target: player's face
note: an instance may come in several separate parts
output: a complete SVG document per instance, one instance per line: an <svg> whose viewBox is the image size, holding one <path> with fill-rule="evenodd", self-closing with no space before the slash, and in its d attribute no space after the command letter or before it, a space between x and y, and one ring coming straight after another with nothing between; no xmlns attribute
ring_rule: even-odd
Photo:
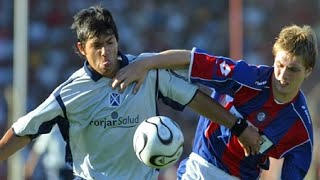
<svg viewBox="0 0 320 180"><path fill-rule="evenodd" d="M83 45L80 43L78 43L78 47L80 51L86 58L93 69L105 77L112 78L116 73L119 69L118 52L118 43L114 35L107 35L109 36L94 37L90 39Z"/></svg>
<svg viewBox="0 0 320 180"><path fill-rule="evenodd" d="M272 86L274 95L276 99L277 100L281 102L288 102L292 100L297 94L300 89L304 79L310 75L312 69L306 69L306 68L303 63L303 59L298 56L294 57L288 56L288 54L284 51L280 51L275 55L274 68L274 77L272 81Z"/></svg>

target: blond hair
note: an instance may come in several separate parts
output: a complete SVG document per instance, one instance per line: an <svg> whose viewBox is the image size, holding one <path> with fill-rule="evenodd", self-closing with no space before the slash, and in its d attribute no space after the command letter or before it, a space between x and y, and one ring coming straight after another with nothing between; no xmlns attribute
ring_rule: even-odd
<svg viewBox="0 0 320 180"><path fill-rule="evenodd" d="M280 51L285 51L287 52L289 56L298 56L302 58L304 62L303 62L306 69L310 68L314 68L316 61L318 53L317 45L317 41L315 33L311 27L307 25L304 25L301 27L297 25L290 25L292 26L287 26L283 28L276 39L276 41L274 45L273 46L273 55Z"/></svg>

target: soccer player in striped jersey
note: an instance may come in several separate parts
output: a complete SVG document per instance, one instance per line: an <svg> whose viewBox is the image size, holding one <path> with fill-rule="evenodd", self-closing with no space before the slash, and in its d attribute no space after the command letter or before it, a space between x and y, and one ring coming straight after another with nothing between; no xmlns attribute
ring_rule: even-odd
<svg viewBox="0 0 320 180"><path fill-rule="evenodd" d="M236 118L219 104L205 94L198 90L197 86L191 84L168 71L163 69L149 71L148 75L139 92L135 95L131 93L134 85L130 86L122 93L108 86L115 74L122 68L139 58L121 53L118 48L119 39L116 25L110 12L105 8L98 6L82 10L75 15L72 29L76 32L78 40L76 44L76 49L80 56L85 58L84 66L72 74L70 78L56 88L43 103L34 110L16 121L0 141L0 161L4 160L31 141L40 135L50 132L53 126L57 123L66 143L66 161L72 168L76 179L101 180L145 180L158 179L158 170L147 166L140 162L133 151L133 135L138 125L144 120L157 114L157 97L169 98L174 102L178 103L181 108L187 105L199 113L216 120L216 122L228 127L236 126ZM259 149L261 140L257 130L246 125L240 129L239 139L243 144L252 148L255 154ZM142 57L150 56L154 54L147 53L137 56ZM219 113L209 110L216 109Z"/></svg>
<svg viewBox="0 0 320 180"><path fill-rule="evenodd" d="M169 68L182 67L189 64L189 82L200 83L213 88L212 98L219 102L239 119L238 123L243 124L247 123L258 129L264 139L261 143L259 154L253 155L243 150L242 146L236 139L234 126L230 129L211 121L207 118L200 117L195 136L193 151L190 156L181 163L178 170L178 179L233 179L237 178L244 179L259 179L261 171L269 168L269 156L277 159L284 158L282 169L281 179L303 179L308 171L312 157L313 141L312 123L308 109L306 99L300 88L305 79L310 75L315 65L318 53L315 33L310 26L291 25L283 28L279 34L273 46L274 63L273 67L251 65L243 61L237 61L224 57L211 54L196 48L190 50L170 50L162 52L157 55L132 64L119 72L111 86L115 88L119 85L122 90L131 82L138 81L135 93L143 81L144 74L153 68ZM133 73L132 69L135 69L137 73ZM244 118L248 122L243 122Z"/></svg>

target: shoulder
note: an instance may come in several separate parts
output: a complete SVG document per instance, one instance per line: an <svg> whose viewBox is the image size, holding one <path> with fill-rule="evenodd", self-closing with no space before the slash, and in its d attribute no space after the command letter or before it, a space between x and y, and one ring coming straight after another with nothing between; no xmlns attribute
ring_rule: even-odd
<svg viewBox="0 0 320 180"><path fill-rule="evenodd" d="M79 92L82 90L78 88L84 87L82 88L88 87L88 84L94 81L90 78L90 77L85 71L83 67L75 72L64 82L57 87L55 91L56 91L73 94L75 92Z"/></svg>
<svg viewBox="0 0 320 180"><path fill-rule="evenodd" d="M240 83L253 88L258 89L262 89L269 86L271 78L273 71L273 67L262 65L253 65L241 60L242 61L238 61L236 65L234 70L233 79Z"/></svg>
<svg viewBox="0 0 320 180"><path fill-rule="evenodd" d="M158 53L150 52L144 52L146 53L142 53L138 55L127 54L125 55L128 59L129 63L136 61L138 61L146 57L150 57L155 55Z"/></svg>
<svg viewBox="0 0 320 180"><path fill-rule="evenodd" d="M84 68L81 68L70 76L66 81L58 86L53 93L53 95L57 98L55 99L60 99L60 103L62 103L66 106L70 107L71 106L77 106L78 104L79 103L90 102L90 99L96 97L101 91L103 89L106 91L108 91L109 86L107 86L107 79L105 78L100 78L100 79L96 81L92 79L92 77L88 74Z"/></svg>

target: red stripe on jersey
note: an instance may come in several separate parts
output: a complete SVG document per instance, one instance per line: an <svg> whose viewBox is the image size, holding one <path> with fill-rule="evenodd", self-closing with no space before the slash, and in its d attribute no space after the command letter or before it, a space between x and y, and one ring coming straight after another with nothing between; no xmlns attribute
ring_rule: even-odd
<svg viewBox="0 0 320 180"><path fill-rule="evenodd" d="M240 163L243 159L245 157L243 149L239 143L237 137L233 136L232 136L228 144L226 145L227 147L224 152L222 156L222 162L229 168L230 174L235 176L240 177Z"/></svg>
<svg viewBox="0 0 320 180"><path fill-rule="evenodd" d="M204 54L202 54L194 53L194 58L191 73L191 77L198 77L204 79L212 79L213 75L214 72L213 72L215 64L216 64L216 57L212 56L208 56Z"/></svg>
<svg viewBox="0 0 320 180"><path fill-rule="evenodd" d="M205 132L205 136L208 140L209 139L211 135L215 132L218 127L219 129L219 124L215 123L216 122L211 121ZM225 105L225 109L229 111L233 105L231 102L229 102Z"/></svg>
<svg viewBox="0 0 320 180"><path fill-rule="evenodd" d="M235 176L240 177L240 163L245 156L244 157L244 153L243 149L240 144L237 137L235 136L231 136L231 138L227 145L226 143L227 149L226 147L225 151L222 156L222 161L225 165L226 163L228 168L229 167L230 174ZM233 107L233 102L228 102L225 106L226 109L229 110Z"/></svg>
<svg viewBox="0 0 320 180"><path fill-rule="evenodd" d="M210 137L216 130L217 129L219 128L219 124L215 123L216 122L211 121L205 132L205 136L208 140Z"/></svg>
<svg viewBox="0 0 320 180"><path fill-rule="evenodd" d="M194 77L203 79L216 80L222 80L227 79L232 77L236 64L235 62L228 59L218 58L215 56L211 56L207 54L203 54L194 52L193 61L191 72L191 78Z"/></svg>
<svg viewBox="0 0 320 180"><path fill-rule="evenodd" d="M225 109L229 111L232 107L233 105L233 103L231 102L227 102L226 106L225 104Z"/></svg>
<svg viewBox="0 0 320 180"><path fill-rule="evenodd" d="M251 123L257 127L262 131L276 118L283 108L284 107L288 105L284 104L277 104L274 99L273 96L269 96L266 102L263 104L261 106L258 110L254 111L251 112L247 117L247 118ZM264 117L261 117L259 118L260 115L264 115Z"/></svg>
<svg viewBox="0 0 320 180"><path fill-rule="evenodd" d="M296 146L301 144L305 142L309 139L307 131L304 126L304 125L300 119L297 119L296 121L288 131L281 139L276 147L277 148L272 148L272 149L269 153L270 156L272 157L279 158L284 153L289 150Z"/></svg>
<svg viewBox="0 0 320 180"><path fill-rule="evenodd" d="M243 86L242 86L240 90L238 90L235 94L234 101L234 105L237 107L243 105L243 104L248 102L251 99L257 96L257 95L260 91L250 88Z"/></svg>

